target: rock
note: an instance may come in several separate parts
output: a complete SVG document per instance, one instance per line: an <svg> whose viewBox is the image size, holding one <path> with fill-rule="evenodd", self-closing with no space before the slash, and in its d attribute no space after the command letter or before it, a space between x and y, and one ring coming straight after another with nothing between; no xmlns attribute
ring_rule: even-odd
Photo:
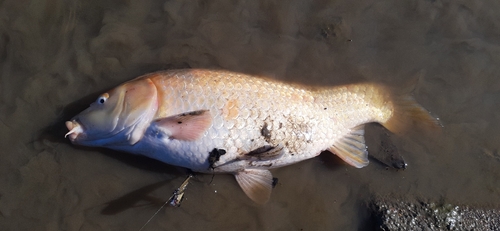
<svg viewBox="0 0 500 231"><path fill-rule="evenodd" d="M474 208L467 206L459 206L450 204L434 203L428 203L420 201L413 202L405 201L398 199L377 199L372 202L373 216L375 220L375 230L408 230L417 231L452 230L500 230L500 210L496 209L488 209Z"/></svg>

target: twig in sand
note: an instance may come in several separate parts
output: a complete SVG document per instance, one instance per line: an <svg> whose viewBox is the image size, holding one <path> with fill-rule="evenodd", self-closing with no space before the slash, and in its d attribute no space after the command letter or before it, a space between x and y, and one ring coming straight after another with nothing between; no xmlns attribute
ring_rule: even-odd
<svg viewBox="0 0 500 231"><path fill-rule="evenodd" d="M188 176L181 185L181 186L176 189L173 193L171 197L154 213L151 217L138 231L142 231L147 224L168 204L175 207L179 207L181 204L186 189L189 183L189 181L193 176L194 175L190 174Z"/></svg>

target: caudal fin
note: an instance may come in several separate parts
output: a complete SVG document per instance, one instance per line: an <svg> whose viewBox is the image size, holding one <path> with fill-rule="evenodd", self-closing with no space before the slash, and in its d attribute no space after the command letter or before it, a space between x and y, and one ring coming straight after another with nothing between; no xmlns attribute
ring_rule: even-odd
<svg viewBox="0 0 500 231"><path fill-rule="evenodd" d="M437 131L441 129L442 125L440 124L439 119L435 118L424 108L417 103L411 95L394 96L392 100L394 110L392 116L385 122L381 124L392 132L395 133L403 133L409 130L410 127L414 126L425 129Z"/></svg>

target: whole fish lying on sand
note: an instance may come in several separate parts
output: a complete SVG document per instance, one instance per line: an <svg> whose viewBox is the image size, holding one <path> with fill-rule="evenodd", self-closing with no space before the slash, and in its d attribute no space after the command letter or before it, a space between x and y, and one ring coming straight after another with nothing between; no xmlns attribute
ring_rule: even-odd
<svg viewBox="0 0 500 231"><path fill-rule="evenodd" d="M317 88L283 83L273 80L225 71L187 69L166 71L147 74L127 82L103 94L87 109L66 123L72 143L87 146L98 146L143 155L172 165L181 166L201 173L232 173L244 192L254 201L262 204L269 200L272 188L273 178L269 169L285 166L317 156L324 150L329 150L354 167L360 168L368 165L368 155L364 139L364 123L377 122L393 132L404 131L411 123L420 123L423 127L439 128L437 121L408 95L397 95L378 84L356 84L326 88Z"/></svg>

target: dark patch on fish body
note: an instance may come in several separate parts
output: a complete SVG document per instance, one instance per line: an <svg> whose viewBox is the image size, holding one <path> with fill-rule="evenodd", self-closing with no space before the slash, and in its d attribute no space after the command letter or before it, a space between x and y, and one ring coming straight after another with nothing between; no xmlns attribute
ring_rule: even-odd
<svg viewBox="0 0 500 231"><path fill-rule="evenodd" d="M226 152L224 149L218 149L214 148L209 154L208 160L209 164L209 169L214 169L214 167L213 167L216 162L220 160L220 156L221 156L227 153Z"/></svg>
<svg viewBox="0 0 500 231"><path fill-rule="evenodd" d="M207 111L209 110L199 110L197 111L193 111L186 113L184 113L180 116L188 116L186 115L193 116L200 115L206 112Z"/></svg>
<svg viewBox="0 0 500 231"><path fill-rule="evenodd" d="M207 110L196 110L198 111L193 111L180 114L179 117L194 116L202 115L204 113L209 111ZM182 123L181 121L178 122Z"/></svg>
<svg viewBox="0 0 500 231"><path fill-rule="evenodd" d="M248 162L248 166L259 168L265 167L268 168L272 167L273 163L269 163L265 161L261 160L252 160Z"/></svg>
<svg viewBox="0 0 500 231"><path fill-rule="evenodd" d="M190 115L200 115L209 110L199 110L197 111L193 111L188 114Z"/></svg>
<svg viewBox="0 0 500 231"><path fill-rule="evenodd" d="M242 159L253 160L262 161L266 161L276 159L283 155L284 151L284 146L280 144L276 146L265 145L255 149L252 151L242 156Z"/></svg>
<svg viewBox="0 0 500 231"><path fill-rule="evenodd" d="M267 152L275 147L268 145L264 145L266 146L263 146L253 150L246 154L246 156L258 156L262 154L263 153Z"/></svg>
<svg viewBox="0 0 500 231"><path fill-rule="evenodd" d="M266 122L265 122L261 130L261 134L265 139L268 143L270 141L271 137L271 132L272 131L268 130L268 126Z"/></svg>

